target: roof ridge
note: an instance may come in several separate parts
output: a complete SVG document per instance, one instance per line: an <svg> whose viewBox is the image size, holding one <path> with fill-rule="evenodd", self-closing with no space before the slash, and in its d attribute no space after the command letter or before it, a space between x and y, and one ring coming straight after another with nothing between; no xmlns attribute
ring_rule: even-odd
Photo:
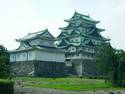
<svg viewBox="0 0 125 94"><path fill-rule="evenodd" d="M47 30L48 32L48 29L44 29L46 30L43 30L31 33L27 33L29 34L27 35L22 38L17 39L17 41L26 40L27 40L27 36L28 38L29 39L35 37L46 32Z"/></svg>
<svg viewBox="0 0 125 94"><path fill-rule="evenodd" d="M80 13L76 11L75 10L75 14L79 14L81 16L89 17L90 19L90 16L89 15L85 15Z"/></svg>
<svg viewBox="0 0 125 94"><path fill-rule="evenodd" d="M41 33L49 30L47 29L43 30L41 30L36 32L28 33L30 34L34 34L38 33L42 32Z"/></svg>

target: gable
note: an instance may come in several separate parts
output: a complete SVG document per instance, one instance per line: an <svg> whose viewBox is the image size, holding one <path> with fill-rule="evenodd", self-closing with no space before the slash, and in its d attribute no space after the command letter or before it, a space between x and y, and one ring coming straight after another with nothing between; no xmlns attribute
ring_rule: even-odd
<svg viewBox="0 0 125 94"><path fill-rule="evenodd" d="M46 37L49 38L47 37L54 39L54 36L47 31L45 32L42 34L41 33L41 37Z"/></svg>
<svg viewBox="0 0 125 94"><path fill-rule="evenodd" d="M19 47L18 46L17 50L22 50L26 49L26 46L25 48L24 43L21 43Z"/></svg>

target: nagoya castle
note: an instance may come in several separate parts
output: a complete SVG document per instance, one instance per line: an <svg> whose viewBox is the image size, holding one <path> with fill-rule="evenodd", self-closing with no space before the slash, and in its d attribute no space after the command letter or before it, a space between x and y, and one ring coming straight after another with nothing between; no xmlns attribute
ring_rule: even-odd
<svg viewBox="0 0 125 94"><path fill-rule="evenodd" d="M12 62L12 72L16 74L17 75L30 75L32 74L38 76L93 76L98 75L97 71L96 66L93 61L95 54L97 51L99 46L109 40L110 39L104 38L100 33L105 30L97 27L96 26L99 22L100 21L93 20L90 16L81 14L77 12L75 12L73 16L69 19L63 21L68 22L68 26L60 28L61 32L57 38L55 38L49 33L48 29L44 30L34 33L29 34L23 38L17 39L18 42L20 42L20 47L14 50L10 51L10 62Z"/></svg>

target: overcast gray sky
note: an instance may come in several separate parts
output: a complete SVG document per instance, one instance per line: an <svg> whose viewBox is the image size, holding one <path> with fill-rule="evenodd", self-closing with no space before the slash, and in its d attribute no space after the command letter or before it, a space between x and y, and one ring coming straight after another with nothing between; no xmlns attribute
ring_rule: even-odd
<svg viewBox="0 0 125 94"><path fill-rule="evenodd" d="M71 18L75 11L75 10L80 13L88 15L89 14L91 18L101 21L97 26L106 29L106 31L102 34L105 36L111 39L111 44L116 48L125 50L125 4L125 0L0 0L0 43L9 49L14 49L18 47L19 43L14 40L22 37L26 35L30 32L34 32L42 30L48 28L50 32L51 33L55 36L57 36L60 32L59 27L62 27L67 26L67 23L63 20Z"/></svg>

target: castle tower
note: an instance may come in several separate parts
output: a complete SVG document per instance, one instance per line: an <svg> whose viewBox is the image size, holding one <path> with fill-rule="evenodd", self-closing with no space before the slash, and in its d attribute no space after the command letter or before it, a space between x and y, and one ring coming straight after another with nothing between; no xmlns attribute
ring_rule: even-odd
<svg viewBox="0 0 125 94"><path fill-rule="evenodd" d="M97 73L96 74L95 64L93 62L94 55L97 49L96 48L103 43L105 43L105 42L110 40L106 38L104 38L100 33L105 30L103 29L95 27L97 26L95 25L99 23L99 21L94 20L87 15L84 15L79 13L75 11L74 15L69 19L65 20L64 21L68 23L68 26L60 28L61 32L59 36L57 38L56 44L58 48L64 48L66 51L65 55L66 57L66 65L69 70L68 71L72 74L78 75L79 76L83 76L96 75Z"/></svg>

